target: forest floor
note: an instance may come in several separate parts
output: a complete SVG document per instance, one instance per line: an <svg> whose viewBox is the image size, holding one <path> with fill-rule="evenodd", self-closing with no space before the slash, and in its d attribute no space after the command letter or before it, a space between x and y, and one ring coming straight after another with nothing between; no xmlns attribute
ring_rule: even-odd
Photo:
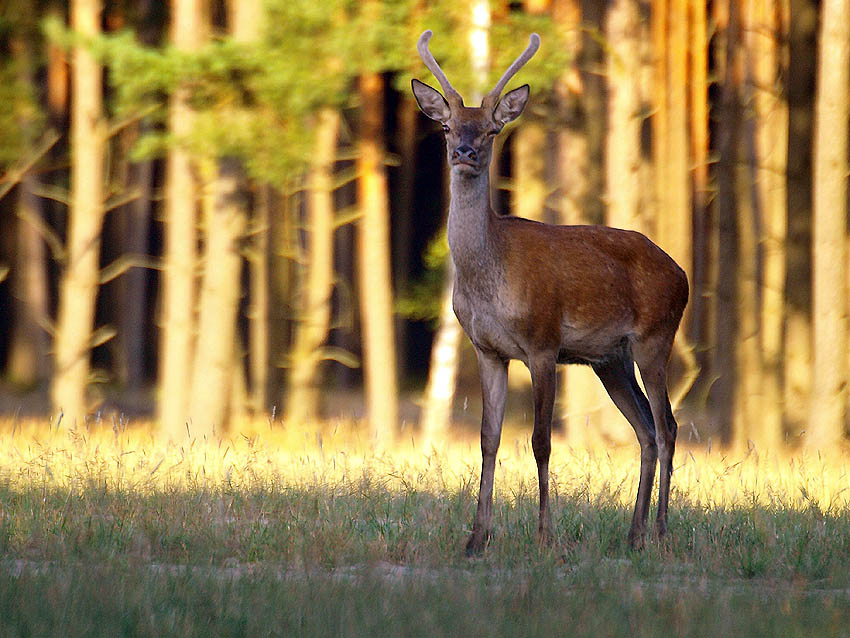
<svg viewBox="0 0 850 638"><path fill-rule="evenodd" d="M675 462L668 540L634 553L625 543L638 474L637 445L612 449L577 449L555 440L552 459L552 514L556 541L544 548L536 543L537 475L526 428L506 427L497 467L492 542L481 558L466 559L463 550L475 507L480 456L476 437L464 436L423 451L410 437L380 452L351 422L326 422L309 431L288 429L278 422L256 423L220 439L162 444L144 424L129 426L120 420L81 428L35 420L0 421L0 635L304 635L379 636L690 635L777 636L844 635L850 625L850 499L847 458L779 457L680 445Z"/></svg>

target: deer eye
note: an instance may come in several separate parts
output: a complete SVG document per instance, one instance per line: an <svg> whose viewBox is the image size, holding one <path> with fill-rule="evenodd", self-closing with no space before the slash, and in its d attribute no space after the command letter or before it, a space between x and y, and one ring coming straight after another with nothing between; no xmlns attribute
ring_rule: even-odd
<svg viewBox="0 0 850 638"><path fill-rule="evenodd" d="M444 124L442 126L442 130L446 133L450 132L448 131L450 130L448 125Z"/></svg>
<svg viewBox="0 0 850 638"><path fill-rule="evenodd" d="M501 132L500 131L499 129L493 129L489 131L488 130L488 135L493 136L497 135Z"/></svg>

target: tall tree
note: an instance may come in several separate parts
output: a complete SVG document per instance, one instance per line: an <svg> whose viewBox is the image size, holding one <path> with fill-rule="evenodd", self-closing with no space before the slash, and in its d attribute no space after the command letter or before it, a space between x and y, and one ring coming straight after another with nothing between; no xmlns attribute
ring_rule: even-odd
<svg viewBox="0 0 850 638"><path fill-rule="evenodd" d="M174 141L168 153L165 187L164 268L162 275L162 305L158 416L160 429L164 434L173 438L184 435L191 386L192 348L195 321L194 312L196 292L195 275L197 256L196 208L197 196L193 163L186 145L194 127L194 116L189 101L188 88L180 87L171 97L168 122ZM203 0L172 0L172 42L177 50L192 51L199 47L203 38L205 7Z"/></svg>
<svg viewBox="0 0 850 638"><path fill-rule="evenodd" d="M740 119L740 93L741 79L739 6L737 0L728 0L724 5L725 21L717 23L721 38L719 55L722 78L718 108L718 136L717 195L715 199L717 282L714 309L714 351L712 374L715 378L709 397L712 411L722 443L728 445L733 442L733 408L736 390L736 358L738 329L736 305L737 301L738 228L737 211L737 178L738 150Z"/></svg>
<svg viewBox="0 0 850 638"><path fill-rule="evenodd" d="M236 330L240 296L241 259L240 244L246 225L246 205L241 181L242 173L239 162L233 159L221 160L217 168L213 160L206 160L207 170L203 209L204 245L202 262L203 274L199 299L197 338L189 404L192 436L210 435L226 427L233 398L232 392L234 359L236 349Z"/></svg>
<svg viewBox="0 0 850 638"><path fill-rule="evenodd" d="M319 417L320 380L318 375L319 365L324 358L322 347L326 340L330 324L331 302L334 281L333 270L333 236L334 230L333 175L341 116L338 110L328 107L319 112L313 157L307 187L306 227L307 251L301 265L302 271L300 290L301 297L290 356L286 409L288 420L297 424L309 423Z"/></svg>
<svg viewBox="0 0 850 638"><path fill-rule="evenodd" d="M71 182L71 205L69 211L65 263L61 282L54 348L55 356L51 399L54 412L62 412L72 421L83 421L87 412L86 390L89 378L95 306L100 274L99 263L100 236L104 210L104 153L106 129L102 111L102 69L91 52L82 45L76 45L72 55ZM102 6L100 0L74 0L71 5L71 27L86 39L99 35Z"/></svg>
<svg viewBox="0 0 850 638"><path fill-rule="evenodd" d="M753 0L748 7L748 71L751 99L755 112L751 133L753 196L756 201L753 211L761 236L756 238L760 255L760 291L754 296L760 303L758 310L758 366L762 374L758 382L762 401L755 419L748 420L749 437L763 447L775 450L783 445L783 373L782 366L785 316L786 240L787 213L786 182L788 142L788 104L784 83L787 76L788 1Z"/></svg>
<svg viewBox="0 0 850 638"><path fill-rule="evenodd" d="M363 338L364 377L368 417L372 432L378 441L383 443L393 440L398 418L395 343L393 321L392 283L390 270L389 211L383 139L384 79L381 74L366 70L361 76L359 86L361 115L358 166L358 198L362 213L357 230L358 267L360 290L360 309Z"/></svg>
<svg viewBox="0 0 850 638"><path fill-rule="evenodd" d="M809 422L804 441L809 448L829 450L843 437L847 408L847 230L848 132L850 77L850 0L824 0L821 6L815 113L813 218L813 378Z"/></svg>
<svg viewBox="0 0 850 638"><path fill-rule="evenodd" d="M639 49L639 8L636 0L615 0L609 5L605 21L605 36L610 48L606 66L608 86L608 115L605 152L606 194L608 205L607 224L614 227L647 232L646 220L642 219L640 207L641 121L641 101L639 81L640 62Z"/></svg>

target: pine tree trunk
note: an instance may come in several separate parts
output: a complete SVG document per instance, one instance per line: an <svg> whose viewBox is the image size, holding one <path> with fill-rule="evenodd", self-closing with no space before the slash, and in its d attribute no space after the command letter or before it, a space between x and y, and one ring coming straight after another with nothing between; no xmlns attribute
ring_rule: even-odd
<svg viewBox="0 0 850 638"><path fill-rule="evenodd" d="M609 7L605 22L605 37L611 48L607 57L608 103L608 127L606 135L606 193L608 204L607 224L613 227L646 232L645 221L641 216L640 206L641 124L640 111L641 105L639 83L639 17L637 3L633 0L614 0Z"/></svg>
<svg viewBox="0 0 850 638"><path fill-rule="evenodd" d="M148 310L146 289L149 271L142 268L131 268L118 281L118 305L117 314L118 332L114 349L119 379L126 388L132 391L141 390L145 380L145 355L146 327ZM145 255L148 251L148 238L151 220L151 193L153 185L153 160L144 160L128 165L125 189L138 191L138 197L114 213L119 215L119 242L123 253L133 255ZM127 132L123 149L128 155L139 134L138 126Z"/></svg>
<svg viewBox="0 0 850 638"><path fill-rule="evenodd" d="M240 192L241 171L237 160L222 160L217 170L209 159L208 174L217 176L208 181L204 198L204 228L203 277L200 291L198 325L189 409L190 433L193 437L209 436L221 432L228 425L233 373L237 321L241 287L241 275L242 259L238 245L246 228L246 207Z"/></svg>
<svg viewBox="0 0 850 638"><path fill-rule="evenodd" d="M362 213L358 226L358 258L360 289L360 308L363 337L364 376L367 411L372 433L378 443L384 445L389 444L394 436L398 421L395 343L393 325L392 281L391 282L387 187L382 137L384 93L384 80L378 73L365 72L360 79L361 116L360 149L358 160L358 197Z"/></svg>
<svg viewBox="0 0 850 638"><path fill-rule="evenodd" d="M301 304L292 347L288 382L287 419L294 424L306 424L319 417L320 383L318 371L322 359L321 350L329 330L333 284L333 237L334 227L333 174L340 121L340 112L326 107L319 114L311 170L308 180L307 203L308 222L307 226L308 248L300 285Z"/></svg>
<svg viewBox="0 0 850 638"><path fill-rule="evenodd" d="M18 186L18 213L14 267L12 271L12 294L15 301L12 308L14 313L7 367L7 378L14 384L21 387L32 387L47 379L49 372L49 340L44 328L48 319L48 287L45 243L38 230L28 219L32 217L42 219L41 201L33 193L33 178L25 175Z"/></svg>
<svg viewBox="0 0 850 638"><path fill-rule="evenodd" d="M711 185L709 179L709 143L708 48L709 40L706 3L702 0L690 0L690 40L689 93L691 164L693 235L693 269L691 277L690 316L690 332L695 351L695 360L701 374L700 386L710 382L710 312L707 300L713 293L710 275L711 253L711 223L709 203Z"/></svg>
<svg viewBox="0 0 850 638"><path fill-rule="evenodd" d="M850 0L823 0L821 14L815 110L813 221L813 378L809 422L804 442L808 448L829 451L843 438L847 408L847 243L848 118L850 114L850 102L847 97L850 90Z"/></svg>
<svg viewBox="0 0 850 638"><path fill-rule="evenodd" d="M783 346L784 342L787 214L786 186L789 114L784 83L787 73L788 1L755 0L750 51L753 56L752 64L753 84L755 90L754 103L756 114L755 147L757 159L753 176L762 214L761 223L762 236L758 238L762 254L760 326L761 385L763 400L758 420L754 423L752 438L764 448L775 450L782 448L784 443L783 420Z"/></svg>
<svg viewBox="0 0 850 638"><path fill-rule="evenodd" d="M54 345L55 357L51 397L54 413L63 412L68 422L82 422L87 414L86 388L89 381L91 341L93 330L96 295L99 287L99 260L100 238L103 216L104 160L105 129L102 117L102 71L92 54L83 47L76 47L72 55L73 65L71 139L71 197L66 246L67 259L60 284L58 313ZM71 7L71 25L79 34L94 38L100 31L100 15L102 7L99 0L74 0Z"/></svg>
<svg viewBox="0 0 850 638"><path fill-rule="evenodd" d="M254 226L257 230L252 241L252 248L248 260L250 284L250 306L248 311L249 329L249 356L250 404L255 415L263 413L268 408L269 390L269 350L271 341L269 331L270 305L269 240L271 229L271 195L269 186L261 185L255 189L253 213Z"/></svg>
<svg viewBox="0 0 850 638"><path fill-rule="evenodd" d="M162 273L162 316L161 329L158 419L161 432L175 440L186 435L185 423L188 417L188 403L191 389L192 351L195 323L194 311L196 295L195 272L197 257L197 241L196 218L197 196L192 160L184 145L184 140L192 134L194 120L186 89L178 89L170 100L169 129L175 141L168 154L165 193L164 251L164 269ZM172 0L172 41L178 50L191 51L201 45L204 5L201 0Z"/></svg>
<svg viewBox="0 0 850 638"><path fill-rule="evenodd" d="M732 443L734 432L733 424L737 377L736 372L736 357L738 332L737 311L737 270L738 256L737 187L736 168L738 161L739 122L740 118L739 91L741 76L738 53L740 46L738 0L728 0L728 24L721 27L721 36L725 38L723 57L723 73L718 118L718 134L717 195L715 199L717 273L717 286L715 298L714 352L712 375L715 379L709 395L711 409L722 443L728 445Z"/></svg>

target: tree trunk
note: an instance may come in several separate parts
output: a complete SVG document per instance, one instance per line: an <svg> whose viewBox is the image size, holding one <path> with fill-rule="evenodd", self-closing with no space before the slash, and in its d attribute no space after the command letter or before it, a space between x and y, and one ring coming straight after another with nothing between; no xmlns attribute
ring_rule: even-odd
<svg viewBox="0 0 850 638"><path fill-rule="evenodd" d="M141 390L145 380L145 357L146 325L148 316L146 291L149 272L142 268L132 268L123 275L118 283L118 296L119 306L117 313L118 329L115 347L119 381L130 391ZM143 160L129 165L125 188L138 191L138 197L118 211L121 250L127 255L145 255L148 251L148 237L151 219L151 193L153 185L153 160ZM136 127L132 132L128 131L123 148L124 152L129 154L140 130Z"/></svg>
<svg viewBox="0 0 850 638"><path fill-rule="evenodd" d="M813 219L813 380L808 428L804 440L806 447L827 451L833 449L843 437L847 407L847 239L848 121L850 106L847 97L850 90L850 0L823 0L821 14L815 111Z"/></svg>
<svg viewBox="0 0 850 638"><path fill-rule="evenodd" d="M373 436L381 444L389 444L393 439L398 420L395 346L393 324L392 283L390 269L390 257L387 186L382 137L384 93L384 80L378 73L364 72L360 79L361 117L360 152L358 158L358 197L362 213L358 226L358 248L360 291L360 307L363 337L364 376L367 412Z"/></svg>
<svg viewBox="0 0 850 638"><path fill-rule="evenodd" d="M320 393L319 365L323 359L321 349L327 338L330 320L333 285L333 242L334 222L333 175L340 119L340 114L336 109L325 108L319 114L307 194L307 226L308 246L305 264L302 268L300 291L301 301L291 353L288 384L287 417L292 424L306 424L318 418Z"/></svg>
<svg viewBox="0 0 850 638"><path fill-rule="evenodd" d="M33 192L33 178L25 175L18 186L18 213L14 267L12 271L12 295L14 299L12 333L8 357L7 376L14 385L27 388L35 386L47 379L49 372L49 339L44 327L48 320L48 290L46 253L44 241L37 228L30 222L30 218L42 219L41 202Z"/></svg>
<svg viewBox="0 0 850 638"><path fill-rule="evenodd" d="M241 285L242 260L239 247L246 225L246 209L240 189L241 171L237 160L222 160L218 169L210 166L209 173L219 175L209 180L204 198L204 216L205 238L203 260L203 276L200 293L197 341L188 414L191 421L190 434L197 437L220 433L228 424L232 384L237 322Z"/></svg>
<svg viewBox="0 0 850 638"><path fill-rule="evenodd" d="M96 296L99 288L99 255L103 210L105 126L102 117L102 70L91 53L83 47L76 47L73 52L72 116L71 125L71 199L66 246L66 261L59 292L59 305L54 346L55 356L51 399L54 412L63 412L68 422L83 421L87 413L86 389L88 381ZM71 27L85 37L96 37L100 32L101 5L99 0L74 0L71 7Z"/></svg>
<svg viewBox="0 0 850 638"><path fill-rule="evenodd" d="M708 48L709 40L706 3L702 0L690 0L690 23L689 110L690 114L689 125L692 170L691 179L693 230L693 268L691 276L690 317L690 330L691 340L695 348L695 362L701 373L700 387L704 388L706 383L710 383L710 312L707 300L713 293L710 275L711 253L710 185L709 176L709 153Z"/></svg>
<svg viewBox="0 0 850 638"><path fill-rule="evenodd" d="M762 253L760 291L756 298L760 301L759 321L761 378L759 384L763 400L756 420L751 425L751 438L764 449L780 449L784 443L783 420L783 346L784 342L787 214L786 189L788 139L788 105L784 83L787 73L788 6L788 1L754 0L751 7L752 19L749 31L751 42L748 48L751 55L750 70L753 82L755 117L754 141L756 162L753 167L754 193L759 200L761 237L756 238Z"/></svg>
<svg viewBox="0 0 850 638"><path fill-rule="evenodd" d="M191 386L192 352L196 290L195 269L197 257L196 202L196 186L191 157L185 147L185 139L191 135L194 124L194 116L188 102L188 91L179 88L171 98L169 118L169 128L175 141L168 155L165 189L164 268L162 275L162 319L161 328L158 420L161 432L174 439L184 436ZM201 44L204 10L204 3L200 0L172 0L172 40L177 50L192 51Z"/></svg>
<svg viewBox="0 0 850 638"><path fill-rule="evenodd" d="M639 16L637 3L633 0L615 0L609 7L605 22L605 35L610 48L607 58L608 104L608 126L605 151L606 191L608 206L607 224L613 227L646 232L645 223L640 210L641 121L640 114L641 105L639 83L640 62L639 49Z"/></svg>
<svg viewBox="0 0 850 638"><path fill-rule="evenodd" d="M250 306L248 311L249 329L249 355L250 403L255 416L262 413L268 408L269 390L269 350L271 341L269 331L270 304L269 241L271 229L271 198L270 187L262 185L255 188L253 213L254 225L256 229L248 259L250 284Z"/></svg>
<svg viewBox="0 0 850 638"><path fill-rule="evenodd" d="M721 35L725 38L723 60L723 81L721 87L718 122L718 135L717 194L715 201L717 273L716 277L714 353L712 375L715 379L709 395L711 409L722 444L732 444L734 414L733 409L736 390L736 345L738 333L737 312L737 268L738 258L737 189L736 168L738 156L739 120L740 116L739 97L741 74L738 57L739 43L739 20L737 0L728 0L728 24L722 27Z"/></svg>

